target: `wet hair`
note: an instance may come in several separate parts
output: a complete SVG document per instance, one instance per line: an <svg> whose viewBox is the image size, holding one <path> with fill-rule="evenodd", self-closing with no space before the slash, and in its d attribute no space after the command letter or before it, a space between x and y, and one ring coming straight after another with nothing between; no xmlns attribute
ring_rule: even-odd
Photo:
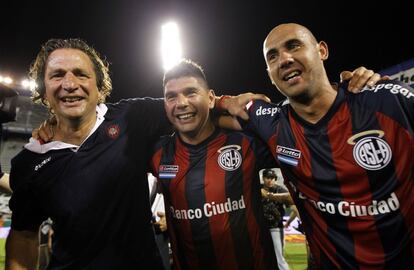
<svg viewBox="0 0 414 270"><path fill-rule="evenodd" d="M201 66L195 62L189 59L182 59L179 63L169 70L164 73L163 82L163 86L165 87L169 80L176 79L183 77L194 77L200 79L205 85L206 89L208 89L209 88L207 80L204 72Z"/></svg>
<svg viewBox="0 0 414 270"><path fill-rule="evenodd" d="M80 39L75 38L73 39L51 39L44 43L41 48L30 68L29 75L35 82L37 86L33 94L33 101L37 102L41 101L44 105L48 106L45 100L45 93L46 91L44 82L45 76L45 72L48 58L52 52L58 49L76 49L85 53L92 62L96 76L96 82L98 90L101 92L103 98L98 101L100 103L104 102L107 96L109 96L112 90L112 83L109 74L109 65L107 61L101 57L95 49L84 41Z"/></svg>

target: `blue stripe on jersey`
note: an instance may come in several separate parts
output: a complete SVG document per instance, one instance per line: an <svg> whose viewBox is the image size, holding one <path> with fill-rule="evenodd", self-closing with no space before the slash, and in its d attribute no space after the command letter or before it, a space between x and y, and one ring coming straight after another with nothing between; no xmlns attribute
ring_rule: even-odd
<svg viewBox="0 0 414 270"><path fill-rule="evenodd" d="M340 189L339 181L331 181L336 178L336 173L332 156L332 151L327 134L326 126L318 126L316 133L311 129L305 127L305 136L309 151L311 160L312 174L315 180L315 188L320 195L319 200L325 202L330 202L336 205L344 199ZM325 219L327 224L336 224L336 229L328 225L328 237L331 243L335 246L337 255L340 256L337 260L343 269L358 269L359 267L355 257L355 252L353 242L353 237L347 226L347 218L338 214L334 215L324 212L320 215ZM322 269L335 269L327 257L325 260L325 254L321 253L321 265ZM330 194L329 198L323 194Z"/></svg>
<svg viewBox="0 0 414 270"><path fill-rule="evenodd" d="M205 187L205 166L207 154L207 147L200 147L194 148L188 147L190 164L187 172L186 179L191 179L191 181L186 181L185 186L188 209L203 209L206 202L204 185ZM202 217L189 220L192 228L194 246L198 257L199 269L209 270L218 268L217 264L217 260L214 253L214 247L212 240L209 223L209 218L204 215Z"/></svg>
<svg viewBox="0 0 414 270"><path fill-rule="evenodd" d="M168 143L163 147L162 154L159 165L175 164L175 159L176 141L174 137L168 139L172 141L172 143ZM186 250L182 246L180 241L174 241L177 245L174 251L179 261L178 262L180 269L190 269L187 259L184 253L179 251ZM163 194L165 198L165 202L172 202L171 198L170 187L171 180L160 180L161 186L162 184ZM179 230L175 229L174 230L175 225L173 221L167 225L170 226L170 230L177 232ZM166 215L169 215L171 213L168 213L169 209L165 209L166 211ZM176 233L172 233L176 237L180 237Z"/></svg>
<svg viewBox="0 0 414 270"><path fill-rule="evenodd" d="M239 269L253 269L253 252L249 236L249 232L247 223L246 211L233 211L229 213L229 217L234 249ZM243 184L245 184L243 180L243 165L234 171L226 171L225 176L225 186L226 196L232 201L239 200L243 194ZM226 145L238 145L242 146L242 136L227 136Z"/></svg>
<svg viewBox="0 0 414 270"><path fill-rule="evenodd" d="M410 246L409 242L409 237L403 237L407 235L408 228L405 225L405 221L399 210L394 212L386 214L379 214L374 216L376 223L376 228L382 244L385 255L385 261L386 269L408 269L407 267L412 261L409 249L405 248L407 254L402 254L400 248ZM393 156L387 166L380 170L365 170L370 184L372 199L378 201L384 200L384 197L388 197L394 191L398 184L393 159L398 158ZM352 102L352 95L350 105L352 116L353 135L362 131L369 130L382 130L387 134L386 126L382 126L372 117L378 111L368 109ZM395 240L397 239L406 239L405 243ZM371 102L377 102L372 97ZM393 255L398 253L399 257ZM394 108L389 108L392 112Z"/></svg>

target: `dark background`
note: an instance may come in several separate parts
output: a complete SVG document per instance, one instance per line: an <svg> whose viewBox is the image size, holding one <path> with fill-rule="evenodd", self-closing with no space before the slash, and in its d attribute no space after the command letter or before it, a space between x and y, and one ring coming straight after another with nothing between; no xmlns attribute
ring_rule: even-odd
<svg viewBox="0 0 414 270"><path fill-rule="evenodd" d="M288 22L299 22L311 29L319 40L323 39L329 44L330 56L326 63L329 76L331 80L337 81L341 70L351 70L362 65L378 71L414 57L412 39L413 34L412 11L408 1L374 1L217 1L213 0L197 1L127 1L123 0L103 1L86 1L3 1L0 5L0 74L8 73L17 80L25 75L41 44L50 38L80 37L90 43L110 61L114 90L109 101L115 101L123 97L146 96L162 96L161 80L163 71L160 54L161 25L170 20L176 21L180 28L184 57L191 58L204 66L209 82L218 94L228 93L235 94L248 90L265 93L275 100L281 98L268 79L262 54L262 43L268 32L279 23Z"/></svg>

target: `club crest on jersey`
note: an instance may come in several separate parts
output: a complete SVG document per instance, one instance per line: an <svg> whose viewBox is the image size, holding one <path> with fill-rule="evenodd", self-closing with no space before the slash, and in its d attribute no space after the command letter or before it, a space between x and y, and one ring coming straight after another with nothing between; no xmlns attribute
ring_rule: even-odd
<svg viewBox="0 0 414 270"><path fill-rule="evenodd" d="M281 162L289 165L296 166L298 165L299 160L301 156L301 151L294 149L278 145L277 144L276 149L277 159Z"/></svg>
<svg viewBox="0 0 414 270"><path fill-rule="evenodd" d="M114 139L118 138L120 132L120 128L119 125L115 124L114 125L110 125L106 130L107 135L112 139Z"/></svg>
<svg viewBox="0 0 414 270"><path fill-rule="evenodd" d="M159 168L159 178L164 179L168 179L175 178L177 173L178 173L179 167L178 165L160 165Z"/></svg>
<svg viewBox="0 0 414 270"><path fill-rule="evenodd" d="M388 165L392 157L392 152L390 147L385 140L381 139L384 135L384 132L381 130L368 130L354 135L347 140L347 144L354 145L353 150L353 156L356 161L358 165L365 169L370 170L379 170L383 168Z"/></svg>
<svg viewBox="0 0 414 270"><path fill-rule="evenodd" d="M238 145L228 145L223 147L222 147L216 152L220 153L217 161L220 167L225 170L228 171L233 171L239 168L242 162L242 156L239 151L242 148Z"/></svg>

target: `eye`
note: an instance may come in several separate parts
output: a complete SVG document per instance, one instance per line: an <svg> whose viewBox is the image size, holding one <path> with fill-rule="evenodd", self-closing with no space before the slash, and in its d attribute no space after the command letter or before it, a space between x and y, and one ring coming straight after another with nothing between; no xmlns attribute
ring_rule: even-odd
<svg viewBox="0 0 414 270"><path fill-rule="evenodd" d="M276 50L272 50L268 52L267 56L267 60L268 62L272 62L276 60L277 60L278 54Z"/></svg>
<svg viewBox="0 0 414 270"><path fill-rule="evenodd" d="M295 50L300 48L301 47L301 43L297 41L291 41L293 42L289 42L286 47L287 47L287 49L291 50Z"/></svg>
<svg viewBox="0 0 414 270"><path fill-rule="evenodd" d="M50 80L51 79L62 78L64 76L63 73L59 72L56 72L49 75Z"/></svg>
<svg viewBox="0 0 414 270"><path fill-rule="evenodd" d="M176 96L166 96L165 98L166 102L170 103L175 102L176 98Z"/></svg>

